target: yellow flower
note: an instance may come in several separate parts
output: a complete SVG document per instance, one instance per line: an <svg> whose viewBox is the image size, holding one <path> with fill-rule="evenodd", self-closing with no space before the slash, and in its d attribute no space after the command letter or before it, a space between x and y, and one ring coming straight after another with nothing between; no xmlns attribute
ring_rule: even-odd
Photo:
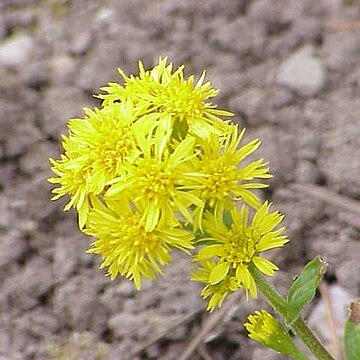
<svg viewBox="0 0 360 360"><path fill-rule="evenodd" d="M181 128L181 137L184 138L187 132L198 137L208 137L211 132L219 136L227 132L228 122L220 118L223 116L228 117L234 115L227 111L216 109L217 106L207 100L217 96L218 90L212 88L209 82L204 83L205 71L196 83L193 75L186 79L184 73L184 66L181 66L177 69L173 71L173 65L167 62L167 58L160 58L158 63L152 70L144 70L143 64L139 61L139 76L132 75L128 76L119 68L120 75L124 78L124 85L122 86L116 83L111 83L100 89L108 93L97 96L103 100L103 106L107 106L110 103L117 101L125 102L130 100L152 119L156 118L165 128Z"/></svg>
<svg viewBox="0 0 360 360"><path fill-rule="evenodd" d="M109 181L122 174L124 163L131 162L139 155L135 133L136 128L132 125L137 118L131 103L121 104L114 103L100 110L93 110L85 109L85 118L70 119L69 124L69 137L64 136L62 145L65 151L60 160L50 159L52 171L58 176L49 179L50 183L59 184L60 187L53 189L54 196L53 201L64 195L69 194L71 199L64 209L68 210L72 205L76 207L79 213L79 224L81 229L85 224L89 209L88 194L101 195Z"/></svg>
<svg viewBox="0 0 360 360"><path fill-rule="evenodd" d="M137 144L133 128L133 124L138 118L133 109L131 103L125 104L113 104L100 110L96 109L93 111L85 108L86 116L84 119L70 119L69 126L71 141L71 145L77 152L81 148L83 153L89 150L92 163L92 176L91 181L93 186L98 189L94 193L101 193L107 181L122 173L122 163L131 162L138 156L140 152L137 148ZM68 152L72 149L64 148Z"/></svg>
<svg viewBox="0 0 360 360"><path fill-rule="evenodd" d="M79 225L81 229L85 224L89 209L89 204L87 196L89 192L88 188L89 184L87 180L90 169L89 168L90 163L87 156L79 156L71 159L69 156L61 155L61 160L56 160L50 159L51 167L52 170L57 177L48 178L49 183L58 184L61 186L53 189L52 192L54 195L50 200L56 200L65 195L70 195L71 199L64 207L64 211L69 210L72 206L76 207L79 213ZM63 144L68 142L68 138L64 137Z"/></svg>
<svg viewBox="0 0 360 360"><path fill-rule="evenodd" d="M249 333L249 337L265 346L269 347L276 351L285 355L293 357L297 359L307 359L297 348L289 335L280 323L269 313L265 310L261 311L257 311L253 314L248 316L248 322L244 326Z"/></svg>
<svg viewBox="0 0 360 360"><path fill-rule="evenodd" d="M250 226L248 223L248 212L245 206L238 212L234 206L230 212L231 220L226 220L226 213L221 220L210 213L207 214L204 221L204 232L210 236L211 244L202 248L194 258L194 261L199 261L201 265L200 269L204 267L204 262L211 260L216 264L212 269L206 282L206 286L214 286L229 278L235 277L238 283L239 287L243 287L252 297L257 297L256 284L248 268L250 264L254 264L260 271L267 275L272 276L278 268L275 264L270 261L259 256L260 253L274 248L283 246L288 241L287 237L281 234L285 228L273 229L279 225L283 217L279 212L269 212L270 205L266 202L255 212Z"/></svg>
<svg viewBox="0 0 360 360"><path fill-rule="evenodd" d="M240 286L236 277L230 274L226 275L224 279L220 282L214 285L209 284L209 279L211 274L213 270L216 266L216 263L209 261L202 261L202 267L196 269L192 274L191 280L201 282L207 284L203 289L200 295L205 299L211 296L207 306L207 310L211 312L218 306L220 307L225 299L227 295L239 289Z"/></svg>
<svg viewBox="0 0 360 360"><path fill-rule="evenodd" d="M156 140L148 139L140 144L142 151L142 157L137 159L135 163L128 166L126 175L113 181L111 186L105 196L106 199L115 201L125 197L138 207L142 207L144 210L141 220L141 224L145 226L146 231L152 231L161 220L170 224L170 226L179 224L178 218L174 212L178 212L189 222L193 220L189 211L190 205L203 206L200 199L188 192L184 191L179 188L183 181L184 174L190 171L190 161L194 154L194 148L195 140L192 136L187 138L177 145L171 153L170 153L167 141L170 140L165 135Z"/></svg>
<svg viewBox="0 0 360 360"><path fill-rule="evenodd" d="M260 202L257 196L249 190L268 187L266 184L251 181L255 179L263 179L270 178L269 170L261 158L246 165L242 165L243 160L256 150L260 144L260 140L253 140L238 149L239 144L242 139L244 134L244 130L238 135L238 125L231 126L231 133L222 140L215 136L211 136L209 140L205 140L201 142L201 147L202 151L200 155L193 159L193 165L197 172L190 177L185 183L184 189L188 189L190 193L204 201L204 205L195 211L195 222L196 226L201 228L201 220L205 207L211 208L216 217L221 217L224 210L232 207L237 200L242 200L247 204L255 208L259 208Z"/></svg>
<svg viewBox="0 0 360 360"><path fill-rule="evenodd" d="M118 274L134 281L136 288L140 290L142 277L146 277L153 280L157 274L162 274L161 267L167 264L171 260L170 249L179 249L186 252L192 247L193 234L182 229L170 226L165 223L159 222L151 232L147 231L141 223L141 219L143 215L140 210L133 210L130 206L120 202L110 202L107 207L99 201L92 199L94 208L90 212L87 227L84 232L99 239L93 243L93 247L88 252L102 255L103 261L100 268L108 267L108 273L113 280Z"/></svg>

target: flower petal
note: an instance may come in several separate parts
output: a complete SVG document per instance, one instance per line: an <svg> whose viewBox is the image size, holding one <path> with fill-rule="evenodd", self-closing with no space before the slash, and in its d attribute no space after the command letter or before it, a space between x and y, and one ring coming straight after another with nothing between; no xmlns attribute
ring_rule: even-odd
<svg viewBox="0 0 360 360"><path fill-rule="evenodd" d="M269 276L273 276L276 270L278 270L278 268L275 264L268 260L263 258L258 257L254 257L253 260L253 262L258 269L265 274Z"/></svg>
<svg viewBox="0 0 360 360"><path fill-rule="evenodd" d="M221 245L209 245L199 250L199 252L194 258L195 261L203 261L211 258L217 256L221 255L223 251L223 246Z"/></svg>
<svg viewBox="0 0 360 360"><path fill-rule="evenodd" d="M230 266L229 264L224 262L217 265L214 268L211 272L209 278L209 283L210 285L214 285L218 283L224 279L228 273L229 271Z"/></svg>

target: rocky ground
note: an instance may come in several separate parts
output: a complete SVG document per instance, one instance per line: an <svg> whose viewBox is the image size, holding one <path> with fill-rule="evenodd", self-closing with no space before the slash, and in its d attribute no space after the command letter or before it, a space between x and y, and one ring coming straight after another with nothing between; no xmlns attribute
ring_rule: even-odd
<svg viewBox="0 0 360 360"><path fill-rule="evenodd" d="M262 138L261 153L270 163L274 178L263 196L270 199L285 213L291 244L278 257L282 270L275 281L284 289L303 263L319 254L329 262L327 293L340 301L340 312L345 309L342 300L360 296L359 228L360 172L359 167L360 149L360 3L356 0L226 0L91 1L83 0L0 0L0 360L37 359L178 359L211 316L202 310L199 285L189 282L188 271L191 265L186 258L177 255L166 276L156 283L146 282L144 290L138 294L126 280L109 281L98 268L99 258L85 253L91 241L77 231L75 213L62 213L63 202L49 202L49 157L59 157L59 135L66 131L67 118L83 114L81 108L98 104L92 95L110 80L118 80L116 68L120 66L128 72L135 71L139 58L150 68L160 56L167 56L177 65L186 64L189 73L199 74L206 68L208 79L221 91L217 101L220 106L236 113L236 121L247 127L247 138ZM263 304L262 300L231 307L188 359L281 359L278 355L247 340L242 324L246 315ZM323 199L310 191L314 184L328 191ZM316 306L307 312L314 323L320 324ZM344 196L353 201L346 211ZM145 350L135 352L150 341Z"/></svg>

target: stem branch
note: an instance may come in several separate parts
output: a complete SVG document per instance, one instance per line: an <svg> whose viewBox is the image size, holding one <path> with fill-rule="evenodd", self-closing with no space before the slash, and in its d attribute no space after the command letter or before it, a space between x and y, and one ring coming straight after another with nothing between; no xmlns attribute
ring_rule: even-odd
<svg viewBox="0 0 360 360"><path fill-rule="evenodd" d="M299 316L295 321L291 322L287 314L287 302L269 282L265 278L257 268L252 263L249 268L249 269L258 287L269 303L273 308L283 319L285 323L302 341L315 356L320 360L335 360L333 358L319 341L307 325L303 319Z"/></svg>

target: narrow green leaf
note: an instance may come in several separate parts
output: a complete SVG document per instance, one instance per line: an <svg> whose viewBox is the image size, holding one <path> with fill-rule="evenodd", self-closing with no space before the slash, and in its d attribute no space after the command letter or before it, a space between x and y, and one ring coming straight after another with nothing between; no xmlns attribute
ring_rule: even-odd
<svg viewBox="0 0 360 360"><path fill-rule="evenodd" d="M350 315L348 320L346 321L345 326L344 342L345 350L345 360L360 360L360 299L358 301L350 305Z"/></svg>
<svg viewBox="0 0 360 360"><path fill-rule="evenodd" d="M327 264L318 257L306 264L302 271L295 280L292 284L288 292L287 297L287 313L288 319L291 323L297 319L302 309L311 302L314 297L316 290L319 285L326 270Z"/></svg>

